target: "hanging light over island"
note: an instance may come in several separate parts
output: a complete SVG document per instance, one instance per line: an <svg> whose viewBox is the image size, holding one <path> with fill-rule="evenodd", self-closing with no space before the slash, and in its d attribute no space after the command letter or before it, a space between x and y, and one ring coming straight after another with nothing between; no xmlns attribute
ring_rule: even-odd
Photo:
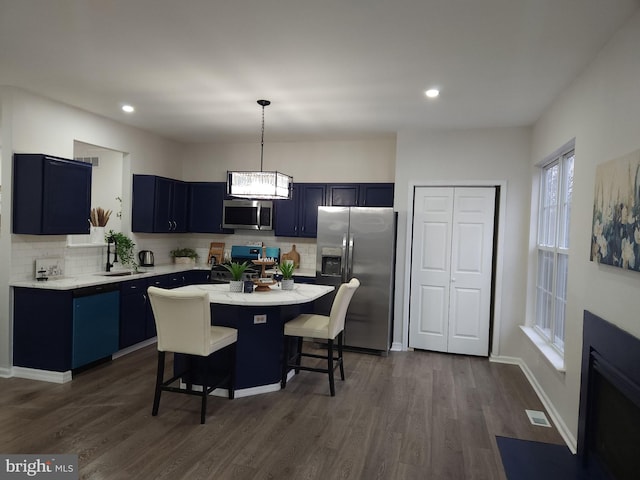
<svg viewBox="0 0 640 480"><path fill-rule="evenodd" d="M264 108L272 103L268 100L261 99L256 102L262 107L262 123L261 142L260 165L260 171L227 171L227 191L230 196L242 198L255 199L290 199L293 180L291 176L275 171L263 171L263 164L264 142Z"/></svg>

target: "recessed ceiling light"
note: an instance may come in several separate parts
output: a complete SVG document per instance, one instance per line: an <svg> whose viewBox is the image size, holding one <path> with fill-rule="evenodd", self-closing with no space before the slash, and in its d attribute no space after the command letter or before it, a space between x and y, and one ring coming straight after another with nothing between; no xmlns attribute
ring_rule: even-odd
<svg viewBox="0 0 640 480"><path fill-rule="evenodd" d="M126 104L122 106L122 110L127 113L133 113L135 110L133 106L131 105Z"/></svg>
<svg viewBox="0 0 640 480"><path fill-rule="evenodd" d="M426 96L430 98L435 98L439 96L439 90L433 88L428 90L425 93Z"/></svg>

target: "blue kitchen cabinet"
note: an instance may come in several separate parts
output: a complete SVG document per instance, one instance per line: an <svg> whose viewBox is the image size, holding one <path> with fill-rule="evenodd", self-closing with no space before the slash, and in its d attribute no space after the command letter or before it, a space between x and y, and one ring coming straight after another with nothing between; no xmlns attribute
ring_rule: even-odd
<svg viewBox="0 0 640 480"><path fill-rule="evenodd" d="M75 234L88 234L90 225L89 221L91 204L91 184L92 168L90 164L41 154L15 154L13 158L13 233L20 234L52 235Z"/></svg>
<svg viewBox="0 0 640 480"><path fill-rule="evenodd" d="M226 197L226 182L191 182L188 184L189 192L189 196L188 232L197 233L233 233L233 230L223 228L223 203Z"/></svg>
<svg viewBox="0 0 640 480"><path fill-rule="evenodd" d="M205 270L193 270L184 272L184 280L185 278L184 285L192 285L205 284L209 283L210 275L210 270L209 269Z"/></svg>
<svg viewBox="0 0 640 480"><path fill-rule="evenodd" d="M60 372L64 372L81 367L96 360L109 356L118 349L119 321L119 293L116 286L102 286L65 291L14 287L14 343L13 365L21 367Z"/></svg>
<svg viewBox="0 0 640 480"><path fill-rule="evenodd" d="M155 286L161 288L174 288L186 285L208 283L210 270L193 270L167 275L162 275L146 279L139 279L120 283L120 329L119 348L122 349L156 336L155 322L147 291L148 286Z"/></svg>
<svg viewBox="0 0 640 480"><path fill-rule="evenodd" d="M359 206L360 192L360 184L329 184L327 187L327 197L325 205L330 206Z"/></svg>
<svg viewBox="0 0 640 480"><path fill-rule="evenodd" d="M306 183L300 185L299 198L299 221L298 236L315 238L317 235L317 227L318 207L325 205L326 191L326 184L320 184Z"/></svg>
<svg viewBox="0 0 640 480"><path fill-rule="evenodd" d="M393 207L394 191L394 183L360 183L356 184L327 184L327 206L349 206L372 207Z"/></svg>
<svg viewBox="0 0 640 480"><path fill-rule="evenodd" d="M13 360L13 365L19 367L62 372L71 370L72 333L72 291L61 291L14 287Z"/></svg>
<svg viewBox="0 0 640 480"><path fill-rule="evenodd" d="M291 193L291 199L285 200L274 200L274 214L273 226L275 236L298 237L299 209L299 196L298 192L301 184L294 184Z"/></svg>
<svg viewBox="0 0 640 480"><path fill-rule="evenodd" d="M123 282L120 285L120 323L119 344L120 350L148 339L147 324L147 315L149 315L149 311L147 291L148 283L148 279L139 279L131 281Z"/></svg>
<svg viewBox="0 0 640 480"><path fill-rule="evenodd" d="M359 199L358 206L369 207L393 207L394 199L394 183L365 183L360 185Z"/></svg>
<svg viewBox="0 0 640 480"><path fill-rule="evenodd" d="M187 231L188 202L188 183L168 178L151 175L133 175L132 227L132 231L148 233L183 233Z"/></svg>
<svg viewBox="0 0 640 480"><path fill-rule="evenodd" d="M178 272L171 274L161 275L153 277L148 280L148 286L153 286L166 289L171 288L175 288L186 285L186 279L185 272ZM156 331L155 320L150 302L147 302L146 329L146 338L150 338L156 336L157 332Z"/></svg>
<svg viewBox="0 0 640 480"><path fill-rule="evenodd" d="M292 200L274 200L274 230L275 236L297 237L308 237L315 238L317 234L317 210L319 206L355 206L378 207L393 207L394 189L394 183L336 183L332 184L296 183L293 188Z"/></svg>

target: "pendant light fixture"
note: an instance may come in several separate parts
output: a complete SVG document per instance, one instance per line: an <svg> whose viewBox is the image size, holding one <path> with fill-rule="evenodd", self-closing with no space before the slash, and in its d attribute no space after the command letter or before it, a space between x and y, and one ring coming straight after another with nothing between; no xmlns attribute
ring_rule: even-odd
<svg viewBox="0 0 640 480"><path fill-rule="evenodd" d="M264 129L264 108L272 103L268 100L258 100L257 102L262 108L262 127L260 161L260 171L227 171L227 191L230 196L251 199L290 199L293 180L291 176L275 171L263 171Z"/></svg>

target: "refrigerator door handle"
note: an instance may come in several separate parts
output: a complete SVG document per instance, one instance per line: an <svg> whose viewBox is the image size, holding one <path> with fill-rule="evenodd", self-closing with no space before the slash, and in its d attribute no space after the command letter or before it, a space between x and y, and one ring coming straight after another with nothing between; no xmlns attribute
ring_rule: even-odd
<svg viewBox="0 0 640 480"><path fill-rule="evenodd" d="M344 280L346 282L350 281L350 280L353 275L353 262L354 242L353 235L349 235L348 255L346 272L347 276Z"/></svg>
<svg viewBox="0 0 640 480"><path fill-rule="evenodd" d="M345 234L342 239L342 244L341 251L342 249L341 268L341 280L344 284L346 277L348 273L348 266L347 239L347 235Z"/></svg>

